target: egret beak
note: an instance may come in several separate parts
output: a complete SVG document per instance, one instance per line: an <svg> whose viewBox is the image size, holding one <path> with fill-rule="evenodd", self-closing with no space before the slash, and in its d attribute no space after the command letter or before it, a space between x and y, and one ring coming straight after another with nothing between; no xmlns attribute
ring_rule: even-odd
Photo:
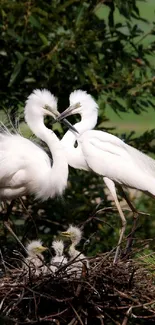
<svg viewBox="0 0 155 325"><path fill-rule="evenodd" d="M60 119L60 123L61 122L65 125L70 129L75 132L79 134L79 132L75 129L77 128L73 128L75 127L65 118L61 121ZM59 117L57 120L59 121Z"/></svg>
<svg viewBox="0 0 155 325"><path fill-rule="evenodd" d="M69 116L73 114L73 111L81 106L81 105L78 101L78 103L71 105L64 111L61 113L57 119L59 122Z"/></svg>
<svg viewBox="0 0 155 325"><path fill-rule="evenodd" d="M38 253L41 253L48 249L48 247L40 246L39 246L37 250L38 250Z"/></svg>
<svg viewBox="0 0 155 325"><path fill-rule="evenodd" d="M48 106L47 106L42 110L44 111L44 115L52 116L55 120L56 119L60 116L60 113L58 111L54 110L52 110L52 108Z"/></svg>
<svg viewBox="0 0 155 325"><path fill-rule="evenodd" d="M57 111L56 110L52 111L45 108L44 109L44 114L50 116L52 116L54 119L53 124L57 122L58 122L62 123L61 122L65 125L70 129L75 132L78 133L78 132L70 122L66 119L65 118L59 121L60 113ZM50 106L49 109L51 109Z"/></svg>
<svg viewBox="0 0 155 325"><path fill-rule="evenodd" d="M60 235L61 236L65 238L71 238L71 236L70 232L66 232L68 231L64 232L61 232Z"/></svg>

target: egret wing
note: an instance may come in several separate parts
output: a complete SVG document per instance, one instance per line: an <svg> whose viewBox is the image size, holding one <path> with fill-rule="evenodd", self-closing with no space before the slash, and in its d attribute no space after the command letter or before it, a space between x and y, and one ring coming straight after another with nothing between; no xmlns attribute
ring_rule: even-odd
<svg viewBox="0 0 155 325"><path fill-rule="evenodd" d="M32 142L27 139L26 139L19 135L13 134L0 134L0 172L1 186L4 180L5 183L7 179L13 175L21 169L23 169L27 168L35 163L35 166L39 165L41 161L43 164L50 166L50 161L48 155L36 145Z"/></svg>
<svg viewBox="0 0 155 325"><path fill-rule="evenodd" d="M118 183L124 185L134 188L137 188L143 191L150 191L154 196L155 190L155 161L151 158L142 153L134 148L126 144L120 139L108 133L94 130L86 132L81 136L80 140L82 147L83 153L88 164L91 169L95 172L103 176L105 176Z"/></svg>

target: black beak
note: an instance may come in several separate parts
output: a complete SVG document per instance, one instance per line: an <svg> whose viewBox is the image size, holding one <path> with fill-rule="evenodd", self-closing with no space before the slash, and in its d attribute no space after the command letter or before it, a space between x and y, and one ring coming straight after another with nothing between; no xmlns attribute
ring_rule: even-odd
<svg viewBox="0 0 155 325"><path fill-rule="evenodd" d="M60 121L70 129L75 132L78 133L79 133L74 127L73 125L72 127L72 125L68 120L64 118L62 121L60 118ZM59 118L56 120L59 121Z"/></svg>

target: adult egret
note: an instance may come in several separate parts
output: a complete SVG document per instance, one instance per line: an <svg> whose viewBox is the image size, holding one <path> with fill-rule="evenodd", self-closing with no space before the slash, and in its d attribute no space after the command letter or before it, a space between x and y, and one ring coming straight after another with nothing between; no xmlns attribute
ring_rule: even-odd
<svg viewBox="0 0 155 325"><path fill-rule="evenodd" d="M76 226L74 226L70 225L66 232L62 232L61 235L65 238L67 238L71 240L71 245L70 245L68 253L70 257L70 261L74 261L73 262L67 269L67 274L69 274L73 277L80 278L82 274L84 267L85 264L88 270L89 266L89 263L85 255L76 249L76 246L80 243L82 236L82 231Z"/></svg>
<svg viewBox="0 0 155 325"><path fill-rule="evenodd" d="M79 133L79 135L69 131L66 133L61 141L65 150L68 163L72 167L80 169L91 170L98 174L103 176L103 179L110 191L121 218L122 226L114 261L115 264L118 256L119 249L126 227L126 220L117 197L115 185L124 186L131 188L137 189L151 196L155 197L155 161L151 158L138 150L123 142L122 140L115 136L106 132L95 130L89 130L96 126L98 111L98 105L91 96L84 91L78 90L71 93L70 98L70 107L63 112L58 119L59 121L64 118L70 115L77 114L81 114L81 121L75 124L74 126ZM130 207L135 213L136 210L129 201ZM76 139L78 143L77 149L74 146ZM75 108L75 103L80 103L79 107Z"/></svg>
<svg viewBox="0 0 155 325"><path fill-rule="evenodd" d="M52 247L54 250L55 254L54 258L53 256L50 262L50 269L55 273L58 269L60 267L66 264L68 260L67 259L63 254L64 248L64 244L62 240L54 240L52 243Z"/></svg>
<svg viewBox="0 0 155 325"><path fill-rule="evenodd" d="M27 252L28 256L25 259L23 263L23 269L28 273L29 271L31 275L34 275L39 276L41 273L46 274L47 270L47 268L44 264L44 258L42 254L47 248L47 247L42 246L42 242L39 240L32 240L26 247Z"/></svg>
<svg viewBox="0 0 155 325"><path fill-rule="evenodd" d="M44 123L44 117L46 114L55 118L59 116L57 109L57 98L52 95L48 90L44 89L43 90L35 89L27 99L24 111L25 115L25 119L28 125L34 134L47 144L51 152L53 160L53 164L51 166L51 161L49 157L43 149L31 141L18 134L12 134L7 131L0 133L0 185L0 199L5 201L14 199L23 195L32 194L38 199L42 200L46 200L62 194L67 185L68 173L68 163L64 153L62 144L54 133L54 132L47 128ZM12 234L18 239L12 231L6 220L5 225ZM69 123L69 127L73 127Z"/></svg>

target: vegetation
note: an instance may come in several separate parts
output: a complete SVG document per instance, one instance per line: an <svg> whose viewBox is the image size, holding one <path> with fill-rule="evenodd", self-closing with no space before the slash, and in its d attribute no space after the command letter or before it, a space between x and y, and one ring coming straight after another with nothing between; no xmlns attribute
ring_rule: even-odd
<svg viewBox="0 0 155 325"><path fill-rule="evenodd" d="M68 106L68 98L71 91L80 88L86 90L94 96L100 105L98 129L106 129L112 133L120 136L128 143L153 156L155 148L154 139L155 133L153 129L144 133L139 136L124 127L120 135L120 128L112 129L108 123L109 111L119 114L128 113L140 115L151 110L154 117L155 72L153 57L155 50L155 25L153 21L150 25L140 10L143 0L109 0L105 1L93 0L78 1L74 0L54 0L50 1L36 0L21 1L15 0L1 0L0 17L0 40L1 44L0 55L0 100L0 116L4 123L11 129L18 124L23 135L28 137L32 136L25 124L23 118L23 109L25 100L34 88L47 88L59 98L60 111ZM48 244L52 242L52 237L60 231L66 229L68 223L75 223L83 226L85 231L85 237L88 241L83 242L86 253L92 255L109 250L115 246L118 240L120 220L109 199L101 178L93 174L70 169L69 182L68 187L62 199L53 200L43 203L37 202L32 198L23 198L23 202L17 200L11 216L16 233L24 243L29 239L39 236ZM144 217L140 219L135 238L146 238L155 237L155 221L153 217L155 212L155 205L153 200L142 195L132 197L135 205L141 210L151 213L152 217ZM0 239L4 254L9 254L15 244L10 236L5 234L1 223ZM127 235L131 229L132 221L132 214L126 212L128 224ZM61 138L64 131L57 123L53 128ZM149 244L150 249L155 248L153 239ZM143 28L143 24L149 26L147 33ZM53 126L48 121L48 127ZM106 210L107 206L112 209Z"/></svg>

